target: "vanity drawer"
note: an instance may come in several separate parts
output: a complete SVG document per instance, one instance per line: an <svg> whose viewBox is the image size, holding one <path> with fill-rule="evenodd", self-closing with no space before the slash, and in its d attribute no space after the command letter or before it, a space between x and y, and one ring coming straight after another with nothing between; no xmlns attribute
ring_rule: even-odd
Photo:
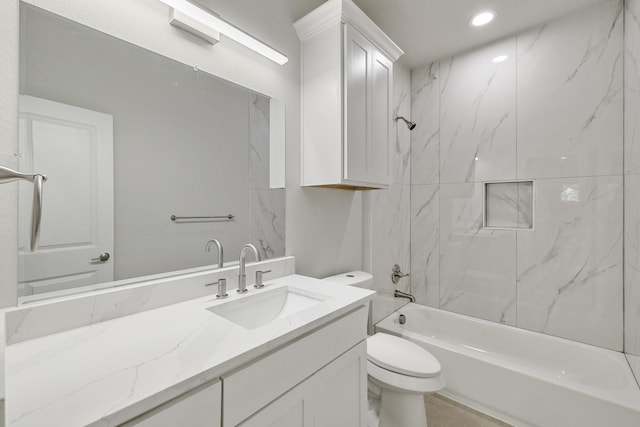
<svg viewBox="0 0 640 427"><path fill-rule="evenodd" d="M201 427L216 427L220 426L221 414L222 386L220 381L215 381L201 386L121 425L120 427L173 427L178 426Z"/></svg>
<svg viewBox="0 0 640 427"><path fill-rule="evenodd" d="M352 347L366 338L366 330L368 307L362 306L322 328L313 332L251 364L223 378L224 397L223 402L223 426L235 426L331 362Z"/></svg>

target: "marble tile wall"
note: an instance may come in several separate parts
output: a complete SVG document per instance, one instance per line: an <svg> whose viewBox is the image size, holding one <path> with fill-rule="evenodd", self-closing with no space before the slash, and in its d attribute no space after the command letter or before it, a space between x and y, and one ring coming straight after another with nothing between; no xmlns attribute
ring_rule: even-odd
<svg viewBox="0 0 640 427"><path fill-rule="evenodd" d="M515 232L511 231L483 229L482 200L482 183L463 183L459 184L440 184L440 288L439 308L515 326L515 289L513 285L516 277Z"/></svg>
<svg viewBox="0 0 640 427"><path fill-rule="evenodd" d="M464 183L491 180L508 180L516 178L516 147L514 143L516 132L516 63L515 59L516 42L515 38L509 38L440 62L440 183ZM493 59L503 55L508 56L508 61L495 63Z"/></svg>
<svg viewBox="0 0 640 427"><path fill-rule="evenodd" d="M627 0L625 12L625 89L624 164L624 200L624 236L625 325L625 351L640 357L640 0ZM635 364L640 367L640 362Z"/></svg>
<svg viewBox="0 0 640 427"><path fill-rule="evenodd" d="M617 350L623 348L623 250L623 1L614 0L573 14L460 55L412 70L412 117L419 124L412 136L411 171L411 289L420 303L460 313ZM534 187L522 187L522 200L535 200L534 218L522 212L511 219L517 225L533 222L534 229L506 230L483 229L483 183L487 181L515 181L534 180ZM503 62L493 60L499 56L508 56ZM630 7L636 6L640 0L632 0ZM637 305L640 313L640 288Z"/></svg>
<svg viewBox="0 0 640 427"><path fill-rule="evenodd" d="M249 180L251 188L250 192L251 238L263 259L282 257L285 253L285 189L270 189L269 156L269 129L270 107L269 99L263 96L254 94L250 96L249 119L250 125L249 142Z"/></svg>
<svg viewBox="0 0 640 427"><path fill-rule="evenodd" d="M410 168L411 132L402 122L394 124L393 132L394 138L394 152L393 156L394 172L394 180L389 189L368 192L371 205L371 272L374 278L374 289L378 292L373 303L373 321L377 322L405 304L408 300L393 298L394 289L410 292L410 278L404 278L395 286L391 280L391 270L394 264L398 264L403 272L410 273L410 194L411 172ZM411 117L411 81L409 69L401 63L395 63L394 70L393 114L407 117Z"/></svg>
<svg viewBox="0 0 640 427"><path fill-rule="evenodd" d="M494 182L485 184L485 227L491 227L517 229L519 228L526 229L533 228L533 185L532 181L521 181L519 182Z"/></svg>

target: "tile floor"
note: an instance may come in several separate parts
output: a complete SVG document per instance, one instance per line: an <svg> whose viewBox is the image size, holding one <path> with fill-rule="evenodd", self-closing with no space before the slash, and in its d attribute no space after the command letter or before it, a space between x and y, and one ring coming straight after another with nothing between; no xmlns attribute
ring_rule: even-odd
<svg viewBox="0 0 640 427"><path fill-rule="evenodd" d="M426 395L425 400L428 423L428 427L512 427L511 425L468 407L443 396L438 394Z"/></svg>

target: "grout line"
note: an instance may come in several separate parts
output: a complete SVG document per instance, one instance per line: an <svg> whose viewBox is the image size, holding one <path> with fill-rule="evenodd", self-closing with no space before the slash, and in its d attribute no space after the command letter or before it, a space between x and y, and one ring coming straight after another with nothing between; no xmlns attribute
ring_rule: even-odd
<svg viewBox="0 0 640 427"><path fill-rule="evenodd" d="M627 307L626 288L627 288L626 277L627 263L625 262L626 242L626 229L625 225L626 219L626 209L627 203L626 196L627 175L625 171L626 161L626 96L627 92L626 79L626 61L627 57L626 50L627 39L626 35L627 15L627 6L630 0L623 0L622 3L622 173L622 249L622 342L622 349L623 355L626 350L626 338L627 334L626 327L626 311ZM629 363L628 359L625 356L625 360ZM632 370L635 379L635 373L632 368Z"/></svg>
<svg viewBox="0 0 640 427"><path fill-rule="evenodd" d="M438 85L437 95L438 107L438 142L437 146L438 150L438 173L437 178L438 190L438 211L437 222L438 226L437 265L438 268L437 283L438 298L436 307L441 309L441 289L442 277L441 273L442 243L442 231L441 216L442 208L441 163L441 153L442 149L441 145L442 137L441 119L442 101L441 73L442 67L442 61L438 61L438 65L436 78Z"/></svg>
<svg viewBox="0 0 640 427"><path fill-rule="evenodd" d="M519 158L518 143L519 116L518 101L518 59L518 45L520 32L516 32L515 39L515 56L514 60L515 74L515 153L516 157L515 166L516 178L519 178L518 162ZM516 327L518 327L518 274L519 270L518 265L518 243L519 233L515 232L515 261L514 296L515 300L514 303L515 317L514 322ZM535 208L533 204L535 204L535 195L532 194L532 224L533 226L535 223ZM519 202L519 185L518 187L518 204ZM532 182L533 187L532 191L535 191L535 186Z"/></svg>

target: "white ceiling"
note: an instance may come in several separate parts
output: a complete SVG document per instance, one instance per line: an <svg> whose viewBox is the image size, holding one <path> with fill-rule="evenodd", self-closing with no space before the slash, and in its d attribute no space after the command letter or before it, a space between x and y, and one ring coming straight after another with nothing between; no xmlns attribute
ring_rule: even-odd
<svg viewBox="0 0 640 427"><path fill-rule="evenodd" d="M406 52L402 59L410 68L431 62L508 35L520 30L532 27L571 12L601 3L604 0L354 0L356 4L394 40ZM284 4L294 20L302 16L322 3L322 0L284 0ZM476 12L489 9L498 13L493 23L481 28L472 28L469 24L469 20Z"/></svg>

